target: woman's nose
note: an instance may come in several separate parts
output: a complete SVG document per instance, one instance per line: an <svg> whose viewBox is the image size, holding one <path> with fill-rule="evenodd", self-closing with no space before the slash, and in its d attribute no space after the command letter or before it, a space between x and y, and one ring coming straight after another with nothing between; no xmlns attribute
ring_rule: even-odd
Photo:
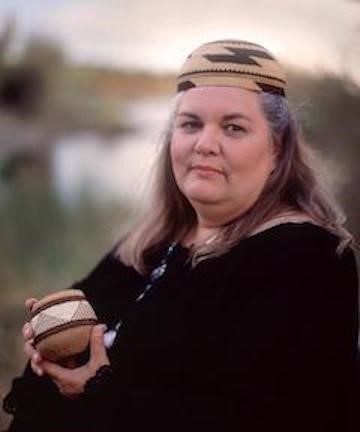
<svg viewBox="0 0 360 432"><path fill-rule="evenodd" d="M196 136L196 140L194 146L194 150L196 153L207 154L215 154L219 153L220 149L220 144L219 137L220 139L218 132L214 128L204 126L199 132Z"/></svg>

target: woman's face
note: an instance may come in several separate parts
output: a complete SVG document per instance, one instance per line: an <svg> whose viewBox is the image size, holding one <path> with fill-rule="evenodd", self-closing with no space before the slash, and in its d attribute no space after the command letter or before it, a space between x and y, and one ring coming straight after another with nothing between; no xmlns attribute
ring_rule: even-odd
<svg viewBox="0 0 360 432"><path fill-rule="evenodd" d="M258 93L235 87L198 87L186 91L181 98L177 111L170 149L173 172L179 188L188 199L197 213L204 208L214 208L215 212L222 218L221 223L225 223L240 215L255 202L263 188L267 178L275 165L274 147L270 130L263 113L260 98Z"/></svg>

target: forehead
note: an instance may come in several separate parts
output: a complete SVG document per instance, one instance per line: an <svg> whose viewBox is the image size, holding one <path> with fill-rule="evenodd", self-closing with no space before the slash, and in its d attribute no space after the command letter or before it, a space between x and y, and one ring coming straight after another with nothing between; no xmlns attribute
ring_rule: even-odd
<svg viewBox="0 0 360 432"><path fill-rule="evenodd" d="M222 116L236 113L245 115L248 117L264 117L260 97L258 92L248 90L240 88L234 87L202 86L204 87L196 87L186 91L181 97L177 111L178 113L187 112L200 115L204 115L209 114Z"/></svg>

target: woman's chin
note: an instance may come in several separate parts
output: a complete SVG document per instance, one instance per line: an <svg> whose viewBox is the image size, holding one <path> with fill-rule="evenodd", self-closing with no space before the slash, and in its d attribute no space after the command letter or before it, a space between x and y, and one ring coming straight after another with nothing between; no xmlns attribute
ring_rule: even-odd
<svg viewBox="0 0 360 432"><path fill-rule="evenodd" d="M193 190L191 193L187 194L187 196L191 203L195 205L198 204L207 205L205 204L211 205L218 204L220 200L220 198L214 191L204 190Z"/></svg>

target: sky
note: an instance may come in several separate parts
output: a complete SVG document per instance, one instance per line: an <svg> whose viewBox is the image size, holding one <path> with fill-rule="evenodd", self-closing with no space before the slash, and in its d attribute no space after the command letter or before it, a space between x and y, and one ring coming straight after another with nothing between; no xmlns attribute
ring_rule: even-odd
<svg viewBox="0 0 360 432"><path fill-rule="evenodd" d="M282 60L293 65L315 71L328 70L348 74L360 80L360 3L355 0L185 0L174 2L167 0L0 0L0 31L6 17L12 14L16 20L18 31L17 47L30 35L45 35L61 43L69 59L78 62L86 62L157 71L175 71L180 67L187 54L203 42L226 38L239 38L263 44Z"/></svg>

